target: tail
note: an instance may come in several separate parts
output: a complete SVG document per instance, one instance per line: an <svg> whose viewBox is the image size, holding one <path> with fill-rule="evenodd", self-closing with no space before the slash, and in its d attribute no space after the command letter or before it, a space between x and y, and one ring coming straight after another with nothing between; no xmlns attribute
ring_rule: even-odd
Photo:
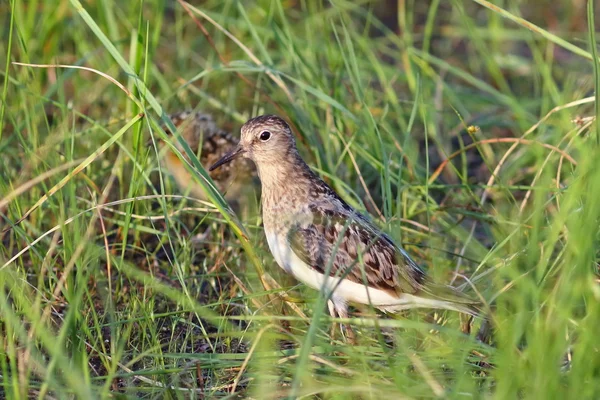
<svg viewBox="0 0 600 400"><path fill-rule="evenodd" d="M458 290L448 285L442 285L431 282L426 282L419 292L417 292L414 296L425 303L428 304L434 308L446 309L476 316L482 314L482 306L481 302Z"/></svg>

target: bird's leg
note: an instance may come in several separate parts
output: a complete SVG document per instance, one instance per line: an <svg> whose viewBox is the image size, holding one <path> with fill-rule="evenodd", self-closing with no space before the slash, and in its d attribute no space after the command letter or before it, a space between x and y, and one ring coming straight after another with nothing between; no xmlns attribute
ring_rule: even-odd
<svg viewBox="0 0 600 400"><path fill-rule="evenodd" d="M471 327L474 319L472 315L464 314L460 313L462 314L459 314L460 328L461 332L467 335L470 335L471 331Z"/></svg>
<svg viewBox="0 0 600 400"><path fill-rule="evenodd" d="M340 299L334 298L332 297L328 302L328 306L329 312L332 318L348 318L348 308L346 302ZM350 325L340 323L340 327L342 331L342 335L345 330L345 336L348 342L353 344L356 343L356 337ZM331 329L331 337L333 338L335 333L336 323L333 323Z"/></svg>
<svg viewBox="0 0 600 400"><path fill-rule="evenodd" d="M346 336L347 341L351 344L356 344L356 336L350 324L340 324L340 326L344 328ZM344 302L342 307L337 307L337 312L340 318L344 318L344 319L348 318L348 310L347 306Z"/></svg>
<svg viewBox="0 0 600 400"><path fill-rule="evenodd" d="M334 303L332 299L329 299L327 303L330 316L333 318L337 317L336 309ZM331 340L333 340L335 333L337 323L333 322L332 322L330 330L330 334Z"/></svg>

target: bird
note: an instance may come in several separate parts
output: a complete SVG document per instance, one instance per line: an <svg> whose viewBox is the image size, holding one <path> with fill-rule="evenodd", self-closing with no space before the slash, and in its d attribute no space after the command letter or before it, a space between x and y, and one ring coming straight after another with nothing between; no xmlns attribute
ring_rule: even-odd
<svg viewBox="0 0 600 400"><path fill-rule="evenodd" d="M169 115L175 126L192 150L197 156L201 164L206 168L238 145L238 139L218 127L210 114L197 111L181 111ZM217 187L225 196L228 201L237 201L241 199L247 188L256 178L256 170L251 162L245 159L240 159L232 162L224 168L210 174ZM169 148L162 159L164 165L173 177L181 190L185 193L188 189L191 195L200 200L209 201L205 191L194 179L190 172L186 169L185 162L181 160L177 154ZM175 147L188 158L179 142L174 140ZM164 127L166 133L171 136L175 135L168 128ZM163 147L167 147L164 143Z"/></svg>
<svg viewBox="0 0 600 400"><path fill-rule="evenodd" d="M402 247L367 218L349 205L309 167L299 154L293 133L286 121L275 115L262 115L249 120L241 128L241 138L237 146L209 168L213 171L241 158L250 159L255 163L261 184L262 219L269 248L277 264L288 273L307 285L328 295L327 306L331 317L348 318L348 307L350 303L366 304L387 313L396 313L404 309L419 308L445 309L476 316L480 310L479 302L450 286L434 283Z"/></svg>

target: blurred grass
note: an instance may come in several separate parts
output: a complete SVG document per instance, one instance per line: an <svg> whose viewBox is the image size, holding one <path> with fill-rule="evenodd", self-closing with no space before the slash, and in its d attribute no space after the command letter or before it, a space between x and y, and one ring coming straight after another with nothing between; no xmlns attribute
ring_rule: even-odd
<svg viewBox="0 0 600 400"><path fill-rule="evenodd" d="M598 63L591 61L599 18L585 1L528 2L414 2L204 1L191 4L157 0L138 2L69 2L12 0L0 4L4 29L0 48L3 86L0 119L0 230L0 261L0 393L7 398L121 397L176 398L256 397L376 398L449 397L598 398L600 362L596 333L600 327L598 267L600 258L600 177L594 88L598 86ZM160 123L170 123L163 114L183 109L209 110L222 125L235 132L247 117L267 112L281 114L293 124L304 157L350 204L368 212L439 281L471 287L495 306L496 329L491 344L460 334L456 314L419 310L397 317L375 318L366 310L357 310L351 321L360 334L357 347L329 334L329 318L313 320L317 295L283 274L269 255L257 215L232 220L220 195L214 192L215 208L182 196L158 163L155 149L143 146L151 135L161 138ZM33 68L11 63L79 65L106 74L124 85L129 94L93 72L67 68ZM282 302L283 294L306 303ZM34 208L53 187L61 188ZM76 168L87 158L93 162L80 171ZM206 173L196 164L199 183Z"/></svg>

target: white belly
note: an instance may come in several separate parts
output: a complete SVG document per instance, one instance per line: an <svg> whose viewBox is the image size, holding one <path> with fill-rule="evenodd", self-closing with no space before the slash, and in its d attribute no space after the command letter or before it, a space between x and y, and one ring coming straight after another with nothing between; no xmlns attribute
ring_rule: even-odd
<svg viewBox="0 0 600 400"><path fill-rule="evenodd" d="M397 312L401 310L421 307L446 309L469 313L452 302L421 297L417 295L402 293L396 296L385 291L374 288L369 288L365 285L347 280L339 282L342 278L337 277L325 276L309 266L294 253L286 240L272 233L267 233L267 240L272 253L279 266L299 280L314 289L321 291L326 295L331 296L332 300L338 299L344 302L352 302L362 304L368 304L387 312Z"/></svg>
<svg viewBox="0 0 600 400"><path fill-rule="evenodd" d="M384 291L373 288L367 288L365 285L345 280L338 284L342 278L337 277L325 276L309 266L304 262L294 253L286 240L278 238L276 234L267 234L267 240L271 251L275 259L279 266L299 280L314 289L322 291L327 295L333 290L332 296L348 301L363 304L371 304L375 307L385 309L389 307L394 308L405 301Z"/></svg>

